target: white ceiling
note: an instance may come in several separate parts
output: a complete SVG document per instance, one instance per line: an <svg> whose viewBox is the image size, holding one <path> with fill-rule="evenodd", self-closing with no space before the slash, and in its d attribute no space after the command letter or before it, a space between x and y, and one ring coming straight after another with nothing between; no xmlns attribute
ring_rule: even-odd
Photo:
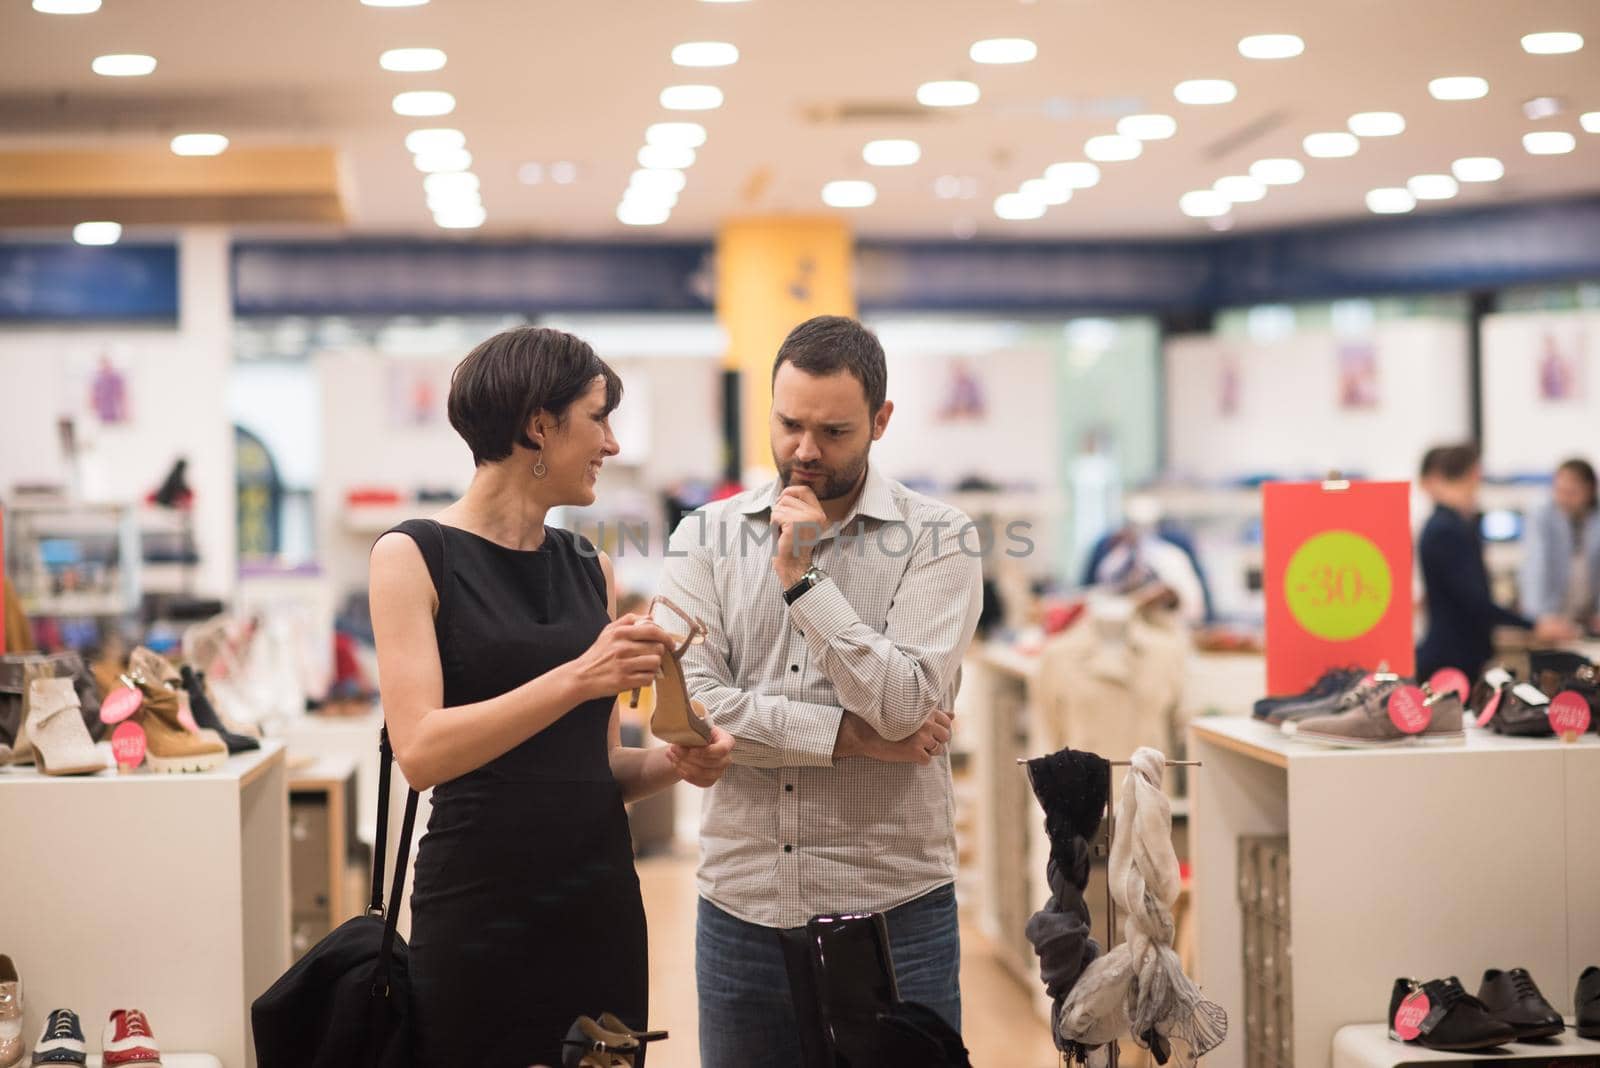
<svg viewBox="0 0 1600 1068"><path fill-rule="evenodd" d="M1506 178L1419 209L1600 192L1600 135L1582 132L1578 113L1600 110L1600 3L1590 0L886 0L440 0L412 9L367 7L354 0L109 0L92 16L49 16L31 11L28 0L0 0L0 148L160 144L179 131L222 131L237 144L334 143L347 161L351 226L356 232L437 235L403 139L409 129L446 124L465 131L489 214L483 236L706 238L728 215L826 211L818 192L830 178L871 178L880 190L875 206L844 212L861 236L1039 239L1207 234L1209 225L1180 214L1179 196L1270 155L1305 160L1307 179L1234 210L1239 230L1366 215L1365 191L1448 169L1454 158L1491 154L1505 161ZM1116 116L1133 111L1165 111L1179 122L1174 139L1148 144L1140 160L1103 165L1104 181L1035 222L996 219L991 202L1053 162L1080 159L1085 138L1113 131ZM623 227L614 214L650 122L696 118L710 133L669 223L651 228ZM1409 124L1401 137L1366 141L1353 159L1307 160L1300 140L1366 110L1398 110ZM968 77L981 85L983 100L958 112L919 112L913 97L919 82ZM664 112L656 98L665 85L705 81L726 91L724 108L695 115ZM671 46L690 40L732 41L742 58L730 69L691 71L671 65ZM966 55L976 39L1018 35L1038 42L1038 59L1020 66L977 66ZM456 94L458 110L444 120L406 120L390 110L394 92L438 88ZM1238 100L1215 108L1178 105L1171 94L1178 80L1222 76L1238 83ZM1302 57L1278 61L1243 60L1235 46L1242 35L1293 32L1307 41ZM378 68L382 50L423 46L444 49L449 65L432 74L391 74ZM105 52L149 52L160 64L149 78L107 79L90 73L90 60ZM906 136L922 143L922 162L894 170L864 165L864 142ZM1428 96L1427 81L1446 74L1480 74L1492 87L1484 100L1444 104ZM1519 37L1540 30L1578 30L1588 41L1580 53L1528 56ZM1522 133L1543 128L1573 131L1579 148L1568 156L1532 157L1521 148ZM574 160L581 176L570 186L520 184L521 163ZM817 122L844 102L904 109L905 117ZM941 174L976 178L972 200L938 200L933 185ZM1534 123L1523 116L1522 101L1547 94L1564 98L1565 112Z"/></svg>

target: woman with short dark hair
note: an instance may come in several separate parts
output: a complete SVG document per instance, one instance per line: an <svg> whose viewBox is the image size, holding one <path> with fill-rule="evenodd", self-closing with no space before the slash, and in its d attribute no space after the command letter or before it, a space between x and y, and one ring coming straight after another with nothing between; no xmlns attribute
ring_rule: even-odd
<svg viewBox="0 0 1600 1068"><path fill-rule="evenodd" d="M416 856L410 951L416 1065L493 1068L562 1063L561 1039L576 1016L613 1012L634 1030L648 1025L646 931L624 804L681 780L709 788L730 763L733 738L718 730L704 748L622 748L615 695L650 684L673 637L643 615L614 618L617 596L610 561L579 536L544 525L549 508L592 504L601 465L619 450L608 421L623 395L620 379L581 339L555 330L525 328L498 334L469 353L452 375L448 417L471 449L477 470L465 495L429 520L408 520L378 539L371 558L371 599L384 711L397 762L412 787L434 790L431 819Z"/></svg>
<svg viewBox="0 0 1600 1068"><path fill-rule="evenodd" d="M1600 506L1597 502L1597 479L1594 467L1586 460L1575 458L1561 463L1553 477L1551 499L1529 516L1524 537L1525 550L1520 580L1520 594L1524 612L1546 623L1547 628L1565 627L1574 638L1582 627L1600 633Z"/></svg>

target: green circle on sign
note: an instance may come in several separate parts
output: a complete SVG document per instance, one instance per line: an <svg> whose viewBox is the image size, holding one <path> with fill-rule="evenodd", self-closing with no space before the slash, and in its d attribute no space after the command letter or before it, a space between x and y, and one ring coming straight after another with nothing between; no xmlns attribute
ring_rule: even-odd
<svg viewBox="0 0 1600 1068"><path fill-rule="evenodd" d="M1311 537L1292 556L1285 574L1285 597L1293 618L1306 632L1328 641L1349 641L1360 637L1372 630L1387 613L1392 593L1392 575L1383 554L1371 540L1349 530L1332 530Z"/></svg>

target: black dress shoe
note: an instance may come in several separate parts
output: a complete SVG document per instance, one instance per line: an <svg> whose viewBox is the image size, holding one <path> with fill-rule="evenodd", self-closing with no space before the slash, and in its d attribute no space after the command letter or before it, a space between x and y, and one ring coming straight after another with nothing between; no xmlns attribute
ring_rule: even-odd
<svg viewBox="0 0 1600 1068"><path fill-rule="evenodd" d="M1519 1040L1550 1038L1560 1035L1565 1027L1563 1019L1542 995L1526 969L1516 968L1508 971L1486 970L1477 996L1495 1017L1511 1026Z"/></svg>
<svg viewBox="0 0 1600 1068"><path fill-rule="evenodd" d="M203 729L213 730L221 737L226 746L229 755L259 749L259 743L257 739L227 731L210 701L205 686L203 673L196 673L187 663L180 666L181 683L190 700L191 711L197 725Z"/></svg>
<svg viewBox="0 0 1600 1068"><path fill-rule="evenodd" d="M1579 977L1575 991L1575 1028L1580 1038L1600 1040L1600 967L1590 965Z"/></svg>
<svg viewBox="0 0 1600 1068"><path fill-rule="evenodd" d="M1552 736L1554 731L1549 722L1550 697L1530 683L1509 683L1500 690L1500 701L1488 726L1498 733L1515 736L1538 737Z"/></svg>
<svg viewBox="0 0 1600 1068"><path fill-rule="evenodd" d="M1419 984L1409 979L1397 979L1392 991L1388 1019L1390 1039L1435 1050L1459 1052L1490 1049L1517 1040L1516 1032L1510 1025L1492 1015L1483 1002L1467 993L1456 977ZM1396 1028L1396 1016L1407 997L1419 991L1427 995L1428 1009L1420 1020L1409 1021L1418 1031L1414 1038L1403 1038Z"/></svg>

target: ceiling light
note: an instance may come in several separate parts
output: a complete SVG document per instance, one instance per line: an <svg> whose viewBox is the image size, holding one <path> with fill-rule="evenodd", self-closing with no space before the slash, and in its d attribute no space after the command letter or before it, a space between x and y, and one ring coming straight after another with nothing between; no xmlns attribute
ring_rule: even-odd
<svg viewBox="0 0 1600 1068"><path fill-rule="evenodd" d="M1267 190L1266 184L1256 178L1245 175L1234 175L1218 179L1213 186L1214 191L1232 203L1251 203L1260 201L1265 197Z"/></svg>
<svg viewBox="0 0 1600 1068"><path fill-rule="evenodd" d="M868 165L889 167L913 165L921 159L921 149L916 141L899 139L869 141L863 148L863 159Z"/></svg>
<svg viewBox="0 0 1600 1068"><path fill-rule="evenodd" d="M700 124L691 122L663 122L650 125L646 131L646 143L653 146L698 148L705 144L707 137L705 127Z"/></svg>
<svg viewBox="0 0 1600 1068"><path fill-rule="evenodd" d="M464 149L442 149L419 153L414 156L414 164L419 171L426 173L445 173L465 171L471 167L473 159L472 154Z"/></svg>
<svg viewBox="0 0 1600 1068"><path fill-rule="evenodd" d="M1001 219L1013 221L1023 221L1041 218L1045 213L1045 205L1020 193L1006 193L997 197L994 203L995 214Z"/></svg>
<svg viewBox="0 0 1600 1068"><path fill-rule="evenodd" d="M1092 160L1100 162L1115 162L1136 159L1142 152L1142 143L1135 138L1119 135L1103 135L1089 138L1085 144L1085 154Z"/></svg>
<svg viewBox="0 0 1600 1068"><path fill-rule="evenodd" d="M731 66L739 60L739 50L735 45L725 42L703 41L680 44L674 47L671 54L672 62L678 66L704 68Z"/></svg>
<svg viewBox="0 0 1600 1068"><path fill-rule="evenodd" d="M1418 200L1444 200L1454 198L1460 190L1457 181L1448 175L1436 174L1426 174L1412 177L1407 183L1407 190Z"/></svg>
<svg viewBox="0 0 1600 1068"><path fill-rule="evenodd" d="M1141 114L1126 116L1118 121L1117 130L1120 135L1143 141L1162 140L1170 138L1175 134L1177 127L1176 121L1171 116L1163 114Z"/></svg>
<svg viewBox="0 0 1600 1068"><path fill-rule="evenodd" d="M415 155L436 151L451 150L464 148L466 143L465 135L459 130L448 128L417 129L407 134L404 147Z"/></svg>
<svg viewBox="0 0 1600 1068"><path fill-rule="evenodd" d="M380 57L380 66L386 71L407 73L436 71L446 66L446 55L442 50L431 48L399 48L383 52Z"/></svg>
<svg viewBox="0 0 1600 1068"><path fill-rule="evenodd" d="M451 113L455 107L455 99L452 94L442 91L409 91L397 94L392 101L393 110L399 115L415 117L432 117Z"/></svg>
<svg viewBox="0 0 1600 1068"><path fill-rule="evenodd" d="M1523 144L1526 151L1535 155L1553 155L1569 153L1576 148L1576 140L1573 134L1565 131L1536 131L1523 134Z"/></svg>
<svg viewBox="0 0 1600 1068"><path fill-rule="evenodd" d="M971 105L980 99L980 91L977 85L968 81L935 81L922 84L917 90L916 97L919 103L928 107L951 107Z"/></svg>
<svg viewBox="0 0 1600 1068"><path fill-rule="evenodd" d="M996 38L978 41L971 46L969 56L972 61L981 64L1017 64L1031 61L1037 57L1037 46L1033 41L1021 38Z"/></svg>
<svg viewBox="0 0 1600 1068"><path fill-rule="evenodd" d="M424 189L428 195L459 195L478 192L481 184L478 176L470 172L457 172L453 173L429 173L424 179Z"/></svg>
<svg viewBox="0 0 1600 1068"><path fill-rule="evenodd" d="M1099 183L1101 175L1100 168L1093 163L1079 162L1063 162L1050 165L1045 171L1045 176L1048 180L1064 182L1076 190L1091 188Z"/></svg>
<svg viewBox="0 0 1600 1068"><path fill-rule="evenodd" d="M822 200L829 206L839 208L854 208L870 206L877 200L877 190L871 182L858 180L839 180L828 182L822 189Z"/></svg>
<svg viewBox="0 0 1600 1068"><path fill-rule="evenodd" d="M1579 51L1584 46L1584 39L1581 34L1573 32L1541 32L1526 35L1521 38L1522 47L1528 54L1543 55L1565 54Z"/></svg>
<svg viewBox="0 0 1600 1068"><path fill-rule="evenodd" d="M683 169L693 165L696 155L693 148L646 145L637 153L637 161L640 167L651 169Z"/></svg>
<svg viewBox="0 0 1600 1068"><path fill-rule="evenodd" d="M662 90L659 99L661 106L669 110L683 110L687 111L712 110L722 106L724 99L722 91L718 87L707 85L676 85Z"/></svg>
<svg viewBox="0 0 1600 1068"><path fill-rule="evenodd" d="M1238 42L1238 51L1244 58L1265 60L1291 58L1302 54L1305 46L1301 38L1292 34L1264 34L1245 37Z"/></svg>
<svg viewBox="0 0 1600 1068"><path fill-rule="evenodd" d="M1249 169L1250 176L1267 185L1289 185L1297 183L1303 179L1305 172L1304 166L1296 160L1285 158L1270 158L1257 161Z"/></svg>
<svg viewBox="0 0 1600 1068"><path fill-rule="evenodd" d="M116 77L133 77L150 75L156 68L158 62L151 56L139 54L114 54L100 56L94 59L91 66L94 73L105 76Z"/></svg>
<svg viewBox="0 0 1600 1068"><path fill-rule="evenodd" d="M378 7L413 7L426 5L430 0L360 0L364 5Z"/></svg>
<svg viewBox="0 0 1600 1068"><path fill-rule="evenodd" d="M431 193L426 194L426 204L430 211L436 214L455 212L475 208L481 209L483 205L480 194L475 190L461 192Z"/></svg>
<svg viewBox="0 0 1600 1068"><path fill-rule="evenodd" d="M447 229L474 229L482 226L486 220L486 210L480 205L463 205L434 213L434 221L439 227Z"/></svg>
<svg viewBox="0 0 1600 1068"><path fill-rule="evenodd" d="M630 179L629 189L647 193L674 194L682 191L686 185L686 177L682 171L670 169L640 169L633 172Z"/></svg>
<svg viewBox="0 0 1600 1068"><path fill-rule="evenodd" d="M228 148L229 140L225 135L210 133L192 133L177 135L171 140L170 147L174 154L181 156L217 156Z"/></svg>
<svg viewBox="0 0 1600 1068"><path fill-rule="evenodd" d="M1563 109L1563 104L1560 98L1548 96L1530 98L1522 104L1525 117L1531 121L1538 121L1558 115Z"/></svg>
<svg viewBox="0 0 1600 1068"><path fill-rule="evenodd" d="M1600 133L1600 111L1585 113L1580 116L1580 124L1585 131L1592 133Z"/></svg>
<svg viewBox="0 0 1600 1068"><path fill-rule="evenodd" d="M578 169L575 163L567 161L557 161L549 165L549 175L554 184L563 185L573 184L578 178Z"/></svg>
<svg viewBox="0 0 1600 1068"><path fill-rule="evenodd" d="M1412 211L1416 205L1415 197L1406 189L1395 187L1372 189L1366 196L1366 204L1370 212L1378 214L1400 214Z"/></svg>
<svg viewBox="0 0 1600 1068"><path fill-rule="evenodd" d="M619 221L630 226L650 226L663 224L670 218L671 208L665 205L623 201L616 210L616 216Z"/></svg>
<svg viewBox="0 0 1600 1068"><path fill-rule="evenodd" d="M1379 137L1396 136L1405 130L1406 124L1402 115L1396 112L1377 111L1357 113L1351 116L1348 122L1349 131L1357 136L1370 138Z"/></svg>
<svg viewBox="0 0 1600 1068"><path fill-rule="evenodd" d="M1180 200L1180 209L1184 215L1195 218L1212 218L1224 215L1230 210L1230 202L1228 198L1214 190L1197 190L1183 194Z"/></svg>
<svg viewBox="0 0 1600 1068"><path fill-rule="evenodd" d="M1065 183L1044 178L1034 178L1023 182L1019 189L1020 195L1048 206L1059 206L1071 200L1073 189Z"/></svg>
<svg viewBox="0 0 1600 1068"><path fill-rule="evenodd" d="M1487 182L1499 180L1505 173L1504 164L1494 157L1469 157L1456 160L1452 165L1452 171L1457 180L1463 182Z"/></svg>
<svg viewBox="0 0 1600 1068"><path fill-rule="evenodd" d="M73 231L73 238L76 243L83 245L103 246L116 244L121 236L122 228L119 223L108 221L95 221L76 224Z"/></svg>
<svg viewBox="0 0 1600 1068"><path fill-rule="evenodd" d="M32 8L40 13L65 15L86 14L100 10L101 0L33 0Z"/></svg>
<svg viewBox="0 0 1600 1068"><path fill-rule="evenodd" d="M1345 132L1323 132L1309 135L1303 140L1303 146L1307 155L1316 158L1343 158L1353 156L1359 151L1360 143L1356 135Z"/></svg>
<svg viewBox="0 0 1600 1068"><path fill-rule="evenodd" d="M1484 78L1473 76L1453 76L1433 79L1428 86L1430 94L1436 99L1443 101L1453 101L1479 99L1488 93L1488 83Z"/></svg>
<svg viewBox="0 0 1600 1068"><path fill-rule="evenodd" d="M1237 97L1237 87L1230 81L1219 79L1197 79L1180 82L1174 89L1174 97L1181 103L1192 105L1213 105L1229 103Z"/></svg>

